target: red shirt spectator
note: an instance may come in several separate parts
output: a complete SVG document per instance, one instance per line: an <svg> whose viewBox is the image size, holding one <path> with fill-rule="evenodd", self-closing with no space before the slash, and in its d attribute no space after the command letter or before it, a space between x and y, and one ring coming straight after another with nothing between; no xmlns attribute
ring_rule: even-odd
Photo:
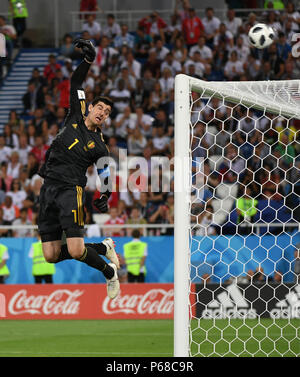
<svg viewBox="0 0 300 377"><path fill-rule="evenodd" d="M189 17L184 19L182 23L182 30L187 46L191 46L197 44L197 42L200 36L204 34L204 27L200 18L196 16L194 8L190 8L189 11Z"/></svg>
<svg viewBox="0 0 300 377"><path fill-rule="evenodd" d="M65 108L65 109L69 108L70 87L70 80L66 78L57 85L57 89L59 93L59 107Z"/></svg>
<svg viewBox="0 0 300 377"><path fill-rule="evenodd" d="M118 209L115 207L111 207L109 211L110 217L110 219L105 222L105 225L121 225L125 224L124 220L122 218L118 217ZM116 228L112 228L110 229L105 229L104 233L105 233L106 236L113 237L124 236L124 230L120 228L121 229Z"/></svg>
<svg viewBox="0 0 300 377"><path fill-rule="evenodd" d="M42 136L36 136L35 139L35 145L32 149L30 153L32 153L36 158L39 164L40 164L45 161L45 157L46 153L50 146L45 144L44 145Z"/></svg>
<svg viewBox="0 0 300 377"><path fill-rule="evenodd" d="M97 0L81 0L80 5L80 12L96 12L98 9ZM82 18L82 15L80 15L80 18ZM86 17L88 15L85 15L85 19Z"/></svg>
<svg viewBox="0 0 300 377"><path fill-rule="evenodd" d="M56 59L55 55L51 54L49 56L49 62L44 68L44 76L48 81L49 82L56 77L56 74L58 70L61 70L61 66L60 64L56 62Z"/></svg>
<svg viewBox="0 0 300 377"><path fill-rule="evenodd" d="M139 21L139 27L143 27L145 33L148 35L152 34L153 35L159 35L160 31L167 27L167 23L160 17L158 15L155 11L151 15L143 18ZM155 32L156 27L157 28L157 32L155 34Z"/></svg>

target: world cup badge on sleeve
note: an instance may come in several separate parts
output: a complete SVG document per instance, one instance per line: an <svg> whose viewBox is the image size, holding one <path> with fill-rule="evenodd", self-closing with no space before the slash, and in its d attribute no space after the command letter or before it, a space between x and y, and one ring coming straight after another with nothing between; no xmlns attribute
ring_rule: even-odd
<svg viewBox="0 0 300 377"><path fill-rule="evenodd" d="M0 57L6 57L6 46L5 37L1 32L0 34Z"/></svg>

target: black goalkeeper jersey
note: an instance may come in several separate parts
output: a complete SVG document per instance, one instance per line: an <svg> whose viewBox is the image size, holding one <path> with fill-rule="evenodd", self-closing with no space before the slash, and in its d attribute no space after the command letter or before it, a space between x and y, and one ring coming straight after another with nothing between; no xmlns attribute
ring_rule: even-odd
<svg viewBox="0 0 300 377"><path fill-rule="evenodd" d="M41 168L39 173L45 180L54 181L69 186L79 186L84 187L87 181L86 174L87 168L91 165L97 162L99 158L108 156L108 148L104 142L102 133L98 130L95 132L88 130L84 122L86 109L85 94L82 88L82 84L88 72L90 65L86 61L82 61L74 72L71 79L70 96L70 108L62 129L55 138L47 152L45 163Z"/></svg>

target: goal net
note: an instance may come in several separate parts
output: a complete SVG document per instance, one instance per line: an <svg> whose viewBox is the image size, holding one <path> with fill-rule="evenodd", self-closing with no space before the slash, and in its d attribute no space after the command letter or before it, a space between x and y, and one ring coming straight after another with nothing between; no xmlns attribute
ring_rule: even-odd
<svg viewBox="0 0 300 377"><path fill-rule="evenodd" d="M175 77L175 189L174 284L175 291L174 322L174 356L300 356L300 256L299 157L300 81L222 82L206 82L182 74Z"/></svg>

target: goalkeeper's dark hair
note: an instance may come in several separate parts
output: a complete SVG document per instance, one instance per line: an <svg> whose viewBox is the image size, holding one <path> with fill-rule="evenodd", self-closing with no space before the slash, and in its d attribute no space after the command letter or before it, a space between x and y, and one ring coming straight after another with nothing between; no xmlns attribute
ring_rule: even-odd
<svg viewBox="0 0 300 377"><path fill-rule="evenodd" d="M92 102L92 106L94 106L100 102L102 102L111 107L111 111L113 108L113 102L109 97L105 96L97 96L97 98L96 96Z"/></svg>

